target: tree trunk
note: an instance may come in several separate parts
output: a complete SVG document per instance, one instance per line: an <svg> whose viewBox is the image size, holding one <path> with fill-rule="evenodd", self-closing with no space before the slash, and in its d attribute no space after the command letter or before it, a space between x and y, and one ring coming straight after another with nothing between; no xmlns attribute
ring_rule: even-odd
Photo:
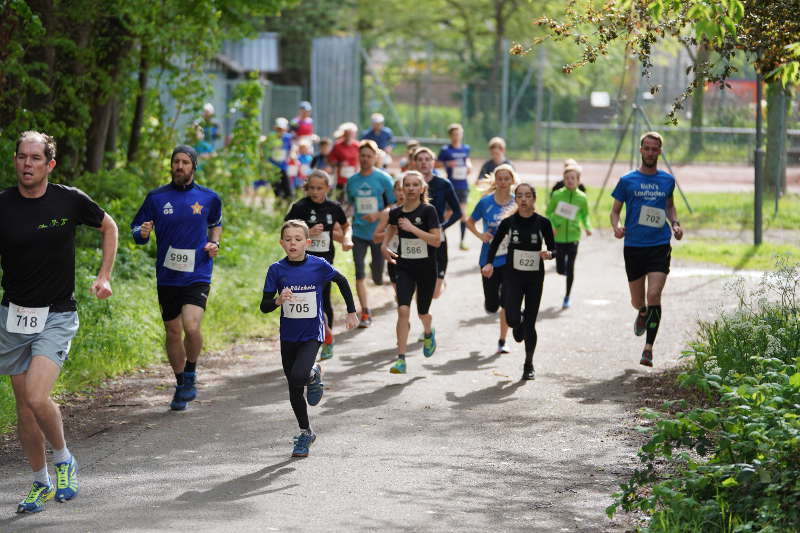
<svg viewBox="0 0 800 533"><path fill-rule="evenodd" d="M107 139L112 113L112 100L110 97L103 103L98 103L93 105L91 111L91 122L86 135L86 156L85 171L92 173L99 172L103 166L103 161Z"/></svg>
<svg viewBox="0 0 800 533"><path fill-rule="evenodd" d="M136 99L134 114L132 122L127 155L127 161L132 162L136 157L139 147L141 135L141 128L143 123L145 104L146 106L146 93L148 80L149 60L148 56L149 52L146 46L142 45L140 52L140 61L138 81L138 91Z"/></svg>
<svg viewBox="0 0 800 533"><path fill-rule="evenodd" d="M110 98L110 115L104 152L111 155L106 162L106 168L111 169L115 167L115 159L117 147L117 141L119 130L120 109L119 100L116 96Z"/></svg>
<svg viewBox="0 0 800 533"><path fill-rule="evenodd" d="M502 64L503 42L505 35L505 19L503 15L503 8L506 0L494 0L494 11L495 33L494 49L493 53L494 59L491 66L489 82L489 88L491 96L491 106L497 113L498 123L502 114L501 105L499 72Z"/></svg>
<svg viewBox="0 0 800 533"><path fill-rule="evenodd" d="M787 131L786 118L788 111L788 104L790 100L787 96L788 91L784 88L778 79L767 83L767 124L766 139L767 143L765 159L765 183L768 190L776 191L780 194L786 189L786 139Z"/></svg>
<svg viewBox="0 0 800 533"><path fill-rule="evenodd" d="M704 64L708 61L709 55L709 50L707 46L701 43L697 49L694 64L694 76L691 110L691 127L689 143L689 156L692 158L701 152L703 147L703 133L699 130L703 125L705 85L705 72L706 68Z"/></svg>

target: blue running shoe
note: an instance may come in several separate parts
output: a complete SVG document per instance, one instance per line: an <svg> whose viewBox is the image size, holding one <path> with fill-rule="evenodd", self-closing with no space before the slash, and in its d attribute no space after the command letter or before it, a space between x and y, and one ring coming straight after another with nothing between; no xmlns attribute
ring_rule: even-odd
<svg viewBox="0 0 800 533"><path fill-rule="evenodd" d="M562 308L563 309L568 309L572 306L571 305L569 297L565 297L563 301Z"/></svg>
<svg viewBox="0 0 800 533"><path fill-rule="evenodd" d="M62 502L73 499L79 493L79 487L77 475L77 462L73 456L69 461L55 464L57 480L55 498L57 501Z"/></svg>
<svg viewBox="0 0 800 533"><path fill-rule="evenodd" d="M424 339L423 350L423 355L426 357L431 357L434 353L437 347L435 336L435 329L432 329L430 337L426 336Z"/></svg>
<svg viewBox="0 0 800 533"><path fill-rule="evenodd" d="M314 375L307 386L307 400L309 405L316 406L320 401L323 395L324 389L324 384L322 381L322 374L320 364L314 364L312 371Z"/></svg>
<svg viewBox="0 0 800 533"><path fill-rule="evenodd" d="M333 344L331 343L329 344L323 344L320 355L320 360L330 360L333 356Z"/></svg>
<svg viewBox="0 0 800 533"><path fill-rule="evenodd" d="M398 358L395 362L390 368L390 373L397 374L406 374L406 363L405 359Z"/></svg>
<svg viewBox="0 0 800 533"><path fill-rule="evenodd" d="M309 449L311 445L316 439L316 435L312 432L303 431L298 436L294 437L294 446L292 454L292 457L307 457L309 453Z"/></svg>
<svg viewBox="0 0 800 533"><path fill-rule="evenodd" d="M196 382L196 372L183 372L183 384L179 388L180 399L186 402L190 402L196 398L197 392L195 384Z"/></svg>
<svg viewBox="0 0 800 533"><path fill-rule="evenodd" d="M176 385L175 389L176 389L172 400L170 404L170 410L180 411L185 410L187 406L187 402L181 398L181 393L182 385Z"/></svg>
<svg viewBox="0 0 800 533"><path fill-rule="evenodd" d="M43 511L44 509L45 502L53 498L55 492L54 488L50 485L43 484L37 481L34 481L32 487L25 499L20 502L17 508L17 513L37 513Z"/></svg>

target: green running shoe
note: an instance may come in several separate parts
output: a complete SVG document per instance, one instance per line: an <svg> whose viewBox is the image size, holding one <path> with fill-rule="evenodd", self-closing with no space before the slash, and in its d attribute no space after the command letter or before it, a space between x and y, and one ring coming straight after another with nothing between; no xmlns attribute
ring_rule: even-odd
<svg viewBox="0 0 800 533"><path fill-rule="evenodd" d="M330 360L333 356L333 343L329 344L323 344L320 354L320 360Z"/></svg>
<svg viewBox="0 0 800 533"><path fill-rule="evenodd" d="M398 358L395 362L390 368L390 373L397 374L405 374L407 370L406 367L406 360Z"/></svg>
<svg viewBox="0 0 800 533"><path fill-rule="evenodd" d="M430 337L425 337L423 347L423 355L426 357L431 357L434 353L437 347L435 336L435 329L432 329Z"/></svg>
<svg viewBox="0 0 800 533"><path fill-rule="evenodd" d="M77 462L73 456L69 461L55 464L57 479L57 483L55 497L57 501L62 502L70 500L76 496L79 490L77 474Z"/></svg>
<svg viewBox="0 0 800 533"><path fill-rule="evenodd" d="M35 480L26 498L21 501L17 508L17 513L37 513L43 511L44 509L45 502L53 498L55 491L51 485L45 485Z"/></svg>

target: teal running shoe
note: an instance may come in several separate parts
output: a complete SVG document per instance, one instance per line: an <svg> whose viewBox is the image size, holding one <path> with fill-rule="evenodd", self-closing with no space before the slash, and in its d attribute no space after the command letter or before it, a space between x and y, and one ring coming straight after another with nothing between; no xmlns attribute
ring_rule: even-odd
<svg viewBox="0 0 800 533"><path fill-rule="evenodd" d="M324 392L324 384L322 381L322 372L319 364L315 364L312 368L313 376L307 386L307 393L306 393L308 404L315 407L320 402Z"/></svg>
<svg viewBox="0 0 800 533"><path fill-rule="evenodd" d="M329 344L323 344L320 355L320 360L328 360L333 358L333 343Z"/></svg>
<svg viewBox="0 0 800 533"><path fill-rule="evenodd" d="M424 337L423 352L424 357L431 357L434 353L437 347L435 336L435 329L432 329L430 337Z"/></svg>
<svg viewBox="0 0 800 533"><path fill-rule="evenodd" d="M183 372L183 384L177 389L181 399L185 402L190 402L196 398L197 392L195 384L196 382L196 372Z"/></svg>
<svg viewBox="0 0 800 533"><path fill-rule="evenodd" d="M57 480L55 498L59 503L73 499L79 492L79 487L77 475L77 462L73 456L69 461L55 464Z"/></svg>
<svg viewBox="0 0 800 533"><path fill-rule="evenodd" d="M45 503L54 497L55 492L54 488L50 485L43 484L34 480L32 487L25 499L20 502L17 508L17 513L37 513L43 511Z"/></svg>
<svg viewBox="0 0 800 533"><path fill-rule="evenodd" d="M307 457L309 454L309 449L311 445L316 439L316 435L312 432L303 431L294 438L294 446L292 454L292 457Z"/></svg>
<svg viewBox="0 0 800 533"><path fill-rule="evenodd" d="M406 369L406 363L405 359L398 358L395 362L390 368L390 373L395 374L405 374L407 370Z"/></svg>

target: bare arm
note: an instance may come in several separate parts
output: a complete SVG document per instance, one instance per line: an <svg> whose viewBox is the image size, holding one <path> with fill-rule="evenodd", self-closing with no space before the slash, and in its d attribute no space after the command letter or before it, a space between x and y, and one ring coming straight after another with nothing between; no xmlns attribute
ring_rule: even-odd
<svg viewBox="0 0 800 533"><path fill-rule="evenodd" d="M678 220L677 212L676 207L674 203L674 197L670 196L667 200L667 204L666 215L669 222L674 235L677 240L681 240L683 235L683 231Z"/></svg>
<svg viewBox="0 0 800 533"><path fill-rule="evenodd" d="M615 199L610 213L610 220L613 231L616 238L623 238L625 233L625 228L620 226L620 222L621 212L623 204L618 200Z"/></svg>
<svg viewBox="0 0 800 533"><path fill-rule="evenodd" d="M91 287L90 292L99 299L105 299L112 295L112 290L110 285L110 281L116 256L118 245L118 228L112 217L106 212L100 227L98 228L102 236L102 258L101 265L96 278Z"/></svg>

